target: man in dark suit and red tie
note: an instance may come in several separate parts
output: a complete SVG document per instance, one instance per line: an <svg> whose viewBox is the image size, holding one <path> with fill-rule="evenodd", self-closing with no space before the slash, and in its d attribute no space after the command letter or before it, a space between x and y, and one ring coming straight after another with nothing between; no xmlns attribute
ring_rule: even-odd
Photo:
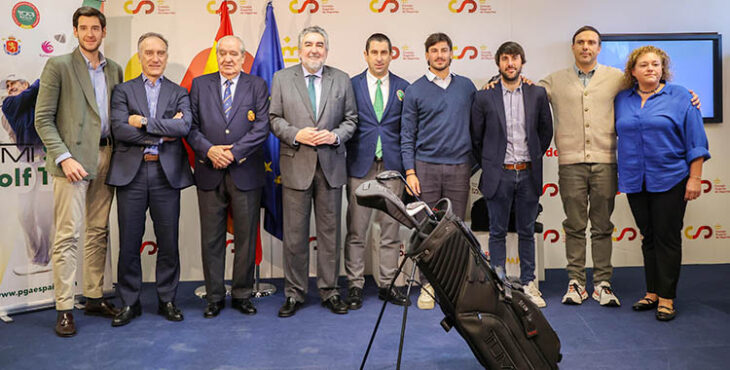
<svg viewBox="0 0 730 370"><path fill-rule="evenodd" d="M139 299L142 277L139 251L145 230L146 214L148 207L153 223L158 249L155 272L158 297L158 313L171 321L183 321L183 315L174 303L180 272L178 245L180 205L180 190L193 184L193 178L181 138L188 134L192 120L188 95L186 90L163 76L168 60L168 42L162 35L150 32L142 35L138 42L138 53L143 73L139 77L114 87L111 103L111 128L115 144L106 184L117 187L117 203L120 243L117 291L123 303L123 309L113 318L112 327L125 325L142 312Z"/></svg>
<svg viewBox="0 0 730 370"><path fill-rule="evenodd" d="M202 253L207 305L203 317L210 318L217 316L224 305L225 292L224 281L227 210L232 210L235 248L232 289L232 307L248 315L256 314L256 309L250 299L253 289L256 239L259 216L260 200L265 181L262 146L269 133L269 91L263 78L242 73L245 51L243 41L237 36L225 36L218 41L216 54L219 71L194 78L190 94L193 122L187 139L195 154L195 182L198 189Z"/></svg>
<svg viewBox="0 0 730 370"><path fill-rule="evenodd" d="M356 131L347 143L347 163L348 177L347 190L348 200L347 221L348 231L345 243L345 266L348 279L348 296L346 301L350 309L360 309L363 300L362 291L364 285L365 243L368 228L371 223L372 209L358 205L354 194L357 187L365 181L373 180L378 173L387 170L403 171L400 153L400 122L404 92L410 83L388 71L392 57L392 47L390 39L382 33L375 33L366 40L364 56L368 66L367 70L351 79L358 109L358 123ZM396 273L401 243L399 236L400 224L391 217L376 210L380 225L379 265L378 272L373 274L379 288L378 297L398 305L405 305L408 301L405 295L397 289L387 290ZM396 194L402 194L403 186L401 181L388 181L387 186Z"/></svg>
<svg viewBox="0 0 730 370"><path fill-rule="evenodd" d="M551 113L545 88L521 83L520 75L522 66L526 61L523 48L515 42L506 42L498 48L495 57L501 76L500 82L493 88L476 92L471 111L471 135L474 154L478 157L482 170L479 188L487 202L489 218L489 249L492 265L504 269L506 260L506 236L511 210L514 206L520 265L520 279L528 296L539 308L546 305L536 285L534 272L535 264L534 229L542 187L542 159L551 142L553 130Z"/></svg>

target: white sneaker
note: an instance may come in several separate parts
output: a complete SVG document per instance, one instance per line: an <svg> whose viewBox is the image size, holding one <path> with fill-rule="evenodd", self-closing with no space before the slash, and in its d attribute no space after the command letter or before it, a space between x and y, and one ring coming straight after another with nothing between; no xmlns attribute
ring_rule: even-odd
<svg viewBox="0 0 730 370"><path fill-rule="evenodd" d="M534 281L532 281L525 286L524 287L524 292L537 307L542 308L546 307L546 303L542 297L541 298L541 293L537 287Z"/></svg>
<svg viewBox="0 0 730 370"><path fill-rule="evenodd" d="M606 281L604 281L594 286L594 290L592 295L593 299L599 302L603 306L615 307L619 307L620 303L619 299L615 296L612 290L610 283Z"/></svg>
<svg viewBox="0 0 730 370"><path fill-rule="evenodd" d="M588 294L586 291L584 286L580 284L577 280L571 279L569 282L568 289L565 295L563 296L562 301L563 304L569 304L580 305L584 300L588 299Z"/></svg>
<svg viewBox="0 0 730 370"><path fill-rule="evenodd" d="M417 305L419 309L425 310L429 310L434 308L434 301L433 297L434 292L431 284L427 283L421 289L420 294L417 301Z"/></svg>
<svg viewBox="0 0 730 370"><path fill-rule="evenodd" d="M19 266L13 269L13 272L15 275L22 276L37 274L52 271L50 264L44 266L32 264L27 265Z"/></svg>

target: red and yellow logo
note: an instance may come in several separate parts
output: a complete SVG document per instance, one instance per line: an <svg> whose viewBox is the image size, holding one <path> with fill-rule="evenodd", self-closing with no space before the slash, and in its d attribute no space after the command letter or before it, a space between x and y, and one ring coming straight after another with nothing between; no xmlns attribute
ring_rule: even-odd
<svg viewBox="0 0 730 370"><path fill-rule="evenodd" d="M458 60L466 58L471 60L476 59L479 54L478 49L474 46L467 46L463 48L459 52L459 47L454 45L453 50L453 54L452 58Z"/></svg>
<svg viewBox="0 0 730 370"><path fill-rule="evenodd" d="M618 235L619 236L612 236L612 240L615 242L621 241L625 239L629 241L632 241L636 239L638 235L638 233L635 228L628 227L624 227L621 231ZM616 228L614 228L614 233L615 233L619 230Z"/></svg>
<svg viewBox="0 0 730 370"><path fill-rule="evenodd" d="M372 0L369 5L370 11L377 13L383 13L388 9L390 13L396 13L400 8L400 3L396 0Z"/></svg>
<svg viewBox="0 0 730 370"><path fill-rule="evenodd" d="M210 0L206 5L206 9L209 14L220 14L220 10L224 3L228 8L229 14L233 14L238 10L238 6L235 1L227 0L223 1L218 5L216 0Z"/></svg>
<svg viewBox="0 0 730 370"><path fill-rule="evenodd" d="M451 0L448 4L449 10L454 13L461 13L465 11L465 10L469 13L473 13L477 11L478 5L475 0Z"/></svg>
<svg viewBox="0 0 730 370"><path fill-rule="evenodd" d="M684 236L689 239L694 240L699 238L708 239L713 236L713 228L707 225L703 225L696 228L696 231L694 226L689 226L684 229Z"/></svg>
<svg viewBox="0 0 730 370"><path fill-rule="evenodd" d="M6 54L11 55L17 55L20 53L21 49L21 40L17 39L13 36L9 36L7 39L3 38L3 48Z"/></svg>
<svg viewBox="0 0 730 370"><path fill-rule="evenodd" d="M38 9L34 4L25 1L21 1L13 6L11 13L12 18L16 25L22 28L26 29L30 29L34 28L39 24L40 18L40 13Z"/></svg>
<svg viewBox="0 0 730 370"><path fill-rule="evenodd" d="M138 1L135 6L135 1L131 0L127 0L123 5L124 11L128 14L139 14L144 8L144 14L151 14L155 9L155 5L151 0L146 0Z"/></svg>
<svg viewBox="0 0 730 370"><path fill-rule="evenodd" d="M292 0L289 5L290 11L295 14L299 14L303 13L308 10L310 14L315 13L320 10L320 6L318 0L305 0L301 2L301 5L299 0Z"/></svg>

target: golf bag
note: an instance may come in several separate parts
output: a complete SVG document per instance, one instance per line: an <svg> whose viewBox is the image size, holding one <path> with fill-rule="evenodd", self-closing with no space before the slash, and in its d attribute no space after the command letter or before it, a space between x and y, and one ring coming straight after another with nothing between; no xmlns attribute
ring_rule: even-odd
<svg viewBox="0 0 730 370"><path fill-rule="evenodd" d="M433 210L438 221L424 219L413 234L406 255L415 260L417 265L433 287L439 305L445 316L440 325L448 332L453 326L465 340L480 363L488 369L558 369L557 364L561 359L559 338L541 312L523 292L519 283L505 280L492 270L472 233L451 210L451 202L447 199L441 199Z"/></svg>

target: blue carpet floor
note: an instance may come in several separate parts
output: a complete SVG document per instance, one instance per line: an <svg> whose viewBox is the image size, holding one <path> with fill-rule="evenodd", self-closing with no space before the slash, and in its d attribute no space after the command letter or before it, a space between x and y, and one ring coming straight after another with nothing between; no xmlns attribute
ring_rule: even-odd
<svg viewBox="0 0 730 370"><path fill-rule="evenodd" d="M53 309L14 315L15 323L0 325L0 369L358 369L381 305L371 279L367 281L364 308L344 315L335 315L320 306L312 279L307 303L294 317L282 319L275 316L284 299L281 290L283 282L279 279L272 281L279 289L276 295L254 300L259 310L256 316L245 316L227 307L217 319L202 318L203 303L192 292L200 283L182 282L178 292L178 306L184 311L185 321L178 323L168 322L156 314L156 299L153 285L145 284L142 300L144 314L125 327L112 328L108 319L86 316L75 310L78 333L74 338L57 338L53 332L56 314ZM559 303L568 280L564 270L548 270L540 287L549 306L542 310L561 338L563 358L560 367L567 369L730 369L730 286L726 283L730 274L730 265L683 266L677 302L678 317L669 323L655 321L653 312L632 312L630 305L644 293L643 270L639 268L616 268L612 286L624 305L619 308L602 307L592 300L580 306L567 306ZM465 343L455 331L445 333L439 325L442 315L440 310L422 311L412 306L409 310L403 358L403 369L476 369L481 368ZM395 367L402 309L389 304L366 369L390 369ZM416 290L411 297L415 304Z"/></svg>

